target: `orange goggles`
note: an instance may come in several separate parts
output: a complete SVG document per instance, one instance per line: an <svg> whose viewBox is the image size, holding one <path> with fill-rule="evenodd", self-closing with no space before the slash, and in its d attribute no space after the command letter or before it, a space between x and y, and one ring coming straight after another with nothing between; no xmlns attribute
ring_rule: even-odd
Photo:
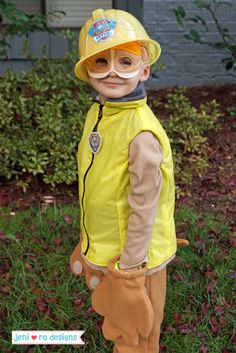
<svg viewBox="0 0 236 353"><path fill-rule="evenodd" d="M134 77L139 74L140 70L142 66L142 59L141 54L137 55L123 50L117 49L110 49L97 54L93 56L86 61L87 65L87 70L90 77L99 79L104 78L110 74L111 72L115 72L119 77L124 78L130 78Z"/></svg>

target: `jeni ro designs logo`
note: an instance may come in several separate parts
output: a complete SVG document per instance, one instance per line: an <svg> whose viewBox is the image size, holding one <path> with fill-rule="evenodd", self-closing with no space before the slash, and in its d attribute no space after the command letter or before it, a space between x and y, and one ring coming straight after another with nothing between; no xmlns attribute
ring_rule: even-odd
<svg viewBox="0 0 236 353"><path fill-rule="evenodd" d="M47 331L49 330L43 331L38 331L22 330L20 331L12 331L12 344L17 345L55 345L85 345L81 337L84 331Z"/></svg>

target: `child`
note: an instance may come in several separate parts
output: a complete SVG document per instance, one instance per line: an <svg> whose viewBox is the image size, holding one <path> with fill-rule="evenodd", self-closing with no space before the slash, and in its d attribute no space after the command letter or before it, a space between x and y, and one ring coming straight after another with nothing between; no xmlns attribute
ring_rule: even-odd
<svg viewBox="0 0 236 353"><path fill-rule="evenodd" d="M143 84L149 77L150 67L160 56L160 45L149 37L143 27L134 16L124 11L96 9L82 27L79 38L80 59L75 66L75 74L79 79L89 82L96 91L95 101L88 113L78 151L79 193L81 216L81 228L80 241L73 253L70 261L72 272L76 275L85 275L88 287L93 289L92 304L96 312L104 316L103 331L105 338L114 342L113 353L159 353L159 338L165 300L166 284L166 265L174 258L176 250L176 238L173 214L175 193L173 165L170 144L165 132L159 122L146 104L146 92Z"/></svg>

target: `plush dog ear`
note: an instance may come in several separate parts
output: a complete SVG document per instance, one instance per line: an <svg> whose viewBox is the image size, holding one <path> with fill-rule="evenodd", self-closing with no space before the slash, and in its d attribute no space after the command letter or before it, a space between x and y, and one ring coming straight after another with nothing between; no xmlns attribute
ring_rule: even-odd
<svg viewBox="0 0 236 353"><path fill-rule="evenodd" d="M85 276L86 280L86 283L89 289L94 290L101 281L104 275L102 271L91 269L86 263L81 254L81 240L78 245L76 247L70 258L70 266L72 273L76 276Z"/></svg>

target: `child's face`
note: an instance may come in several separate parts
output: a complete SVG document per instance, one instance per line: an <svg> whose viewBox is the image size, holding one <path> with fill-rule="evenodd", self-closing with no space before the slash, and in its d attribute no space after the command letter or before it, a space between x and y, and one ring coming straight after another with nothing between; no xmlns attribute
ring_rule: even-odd
<svg viewBox="0 0 236 353"><path fill-rule="evenodd" d="M139 82L142 82L148 79L150 71L150 66L143 62L142 56L135 55L122 50L114 50L110 49L100 53L90 58L87 63L87 69L89 77L89 80L94 89L100 94L100 97L104 99L109 98L120 98L129 94L135 89Z"/></svg>

